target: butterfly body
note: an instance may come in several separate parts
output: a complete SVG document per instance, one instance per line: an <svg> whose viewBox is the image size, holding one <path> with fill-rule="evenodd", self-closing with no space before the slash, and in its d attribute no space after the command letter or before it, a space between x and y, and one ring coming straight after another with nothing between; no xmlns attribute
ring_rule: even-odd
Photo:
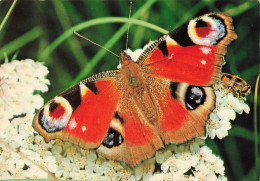
<svg viewBox="0 0 260 181"><path fill-rule="evenodd" d="M122 66L121 70L109 71L97 74L87 78L69 89L61 93L51 100L38 112L33 123L34 128L44 137L46 142L57 138L74 143L86 149L94 149L107 158L125 162L132 167L154 154L156 150L169 143L181 143L200 135L204 135L204 126L209 114L214 108L215 96L211 85L220 77L222 61L226 46L231 40L236 38L231 22L231 18L223 13L211 13L192 20L179 28L170 32L148 46L139 57L136 62L132 60L131 56L122 51L120 61Z"/></svg>

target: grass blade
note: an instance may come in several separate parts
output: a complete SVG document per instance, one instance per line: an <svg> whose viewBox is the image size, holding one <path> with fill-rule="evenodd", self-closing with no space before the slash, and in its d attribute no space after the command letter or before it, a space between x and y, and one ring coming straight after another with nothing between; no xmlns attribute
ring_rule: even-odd
<svg viewBox="0 0 260 181"><path fill-rule="evenodd" d="M0 26L0 33L5 24L7 20L15 6L17 2L17 0L14 0L10 8L4 18Z"/></svg>
<svg viewBox="0 0 260 181"><path fill-rule="evenodd" d="M236 16L245 12L246 11L247 11L253 7L257 4L257 1L253 2L255 1L247 1L243 3L238 6L232 7L234 8L227 9L226 8L225 13L227 13L232 16Z"/></svg>
<svg viewBox="0 0 260 181"><path fill-rule="evenodd" d="M229 135L234 136L240 137L241 138L246 139L250 141L254 141L254 133L251 131L241 126L239 126L235 125L235 127L234 125L230 131L229 130Z"/></svg>
<svg viewBox="0 0 260 181"><path fill-rule="evenodd" d="M244 174L243 169L241 163L240 165L241 161L240 152L238 151L238 147L234 137L230 137L230 138L225 140L224 143L224 149L226 152L226 154L230 164L230 166L232 173L233 174L235 179L233 180L239 180L239 179L244 177Z"/></svg>
<svg viewBox="0 0 260 181"><path fill-rule="evenodd" d="M39 58L39 61L46 61L46 60L51 53L63 42L69 37L74 35L73 34L73 33L89 27L94 26L101 24L112 23L126 23L128 22L128 18L124 17L107 17L103 18L99 18L84 22L77 25L73 27L66 31L49 45L43 52ZM154 30L163 33L167 33L168 31L159 27L159 26L154 25L140 20L132 19L130 20L131 24L143 25L141 26L143 26Z"/></svg>
<svg viewBox="0 0 260 181"><path fill-rule="evenodd" d="M17 38L11 42L5 45L0 48L0 60L4 58L4 51L8 55L16 51L27 44L28 43L36 39L43 33L41 28L37 26L37 27L34 28L27 32L21 36Z"/></svg>
<svg viewBox="0 0 260 181"><path fill-rule="evenodd" d="M106 53L106 51L104 50L100 50L93 58L91 61L91 63L86 66L85 66L72 83L72 85L78 82L89 74L92 70L98 63L101 59ZM128 18L125 19L127 19L126 24L121 27L111 38L104 46L105 47L108 49L109 49L125 34L127 30L128 26ZM136 18L140 17L143 13L144 12L155 3L156 0L148 0L142 7L138 9L134 15L133 14L132 18Z"/></svg>
<svg viewBox="0 0 260 181"><path fill-rule="evenodd" d="M63 4L63 1L56 0L52 1L52 2L56 11L57 15L58 18L64 31L65 31L71 27L72 26L70 20L70 18ZM85 65L86 64L88 59L85 55L80 44L79 43L76 39L66 39L68 40L67 43L77 63L80 67Z"/></svg>

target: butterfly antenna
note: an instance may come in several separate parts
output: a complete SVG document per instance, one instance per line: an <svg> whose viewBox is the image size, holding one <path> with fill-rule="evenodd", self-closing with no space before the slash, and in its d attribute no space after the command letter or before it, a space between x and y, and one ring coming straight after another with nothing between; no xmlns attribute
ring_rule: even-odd
<svg viewBox="0 0 260 181"><path fill-rule="evenodd" d="M129 15L128 28L127 33L126 46L126 50L128 47L127 48L128 45L128 37L129 33L130 21L131 12L132 6L132 0L131 0L129 6Z"/></svg>
<svg viewBox="0 0 260 181"><path fill-rule="evenodd" d="M120 58L121 57L108 49L98 44L83 36L76 32L74 32L75 35L90 42L91 43L105 50L114 55L115 55L115 56Z"/></svg>

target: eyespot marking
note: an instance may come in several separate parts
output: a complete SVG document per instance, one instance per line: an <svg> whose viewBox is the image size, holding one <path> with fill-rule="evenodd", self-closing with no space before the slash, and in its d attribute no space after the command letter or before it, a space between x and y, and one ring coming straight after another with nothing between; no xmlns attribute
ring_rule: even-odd
<svg viewBox="0 0 260 181"><path fill-rule="evenodd" d="M225 23L223 19L218 16L214 15L209 15L209 17L213 18L216 24L218 32L218 36L216 40L216 41L215 45L216 44L220 41L225 37L227 33L226 30L227 28Z"/></svg>
<svg viewBox="0 0 260 181"><path fill-rule="evenodd" d="M208 25L208 23L200 19L196 21L196 28L198 28L207 27Z"/></svg>
<svg viewBox="0 0 260 181"><path fill-rule="evenodd" d="M187 89L187 91L185 95L185 104L187 109L190 110L194 110L199 106L203 104L205 102L206 98L205 90L201 87L193 86L189 86Z"/></svg>
<svg viewBox="0 0 260 181"><path fill-rule="evenodd" d="M188 24L190 23L187 23L182 26L169 33L169 36L174 40L181 46L185 47L195 45L194 43L189 36L188 31Z"/></svg>
<svg viewBox="0 0 260 181"><path fill-rule="evenodd" d="M52 103L51 101L49 108L49 112L52 113L56 110L59 105L59 104L53 101Z"/></svg>
<svg viewBox="0 0 260 181"><path fill-rule="evenodd" d="M65 128L66 127L71 116L73 110L68 100L63 97L59 96L56 96L51 102L47 103L45 107L40 111L38 115L38 119L39 123L44 130L49 133L59 131Z"/></svg>
<svg viewBox="0 0 260 181"><path fill-rule="evenodd" d="M122 144L124 140L122 135L114 129L113 128L109 128L109 129L102 143L102 145L108 148L110 148L121 145Z"/></svg>
<svg viewBox="0 0 260 181"><path fill-rule="evenodd" d="M61 123L60 126L57 120L53 120L49 117L44 116L44 109L42 109L39 113L38 117L39 123L44 130L49 133L56 132L62 130L65 126L64 127Z"/></svg>
<svg viewBox="0 0 260 181"><path fill-rule="evenodd" d="M199 45L209 45L209 46L218 44L227 34L227 28L224 20L220 17L216 15L212 14L208 15L202 16L194 20L191 20L188 25L188 34L190 37L192 42Z"/></svg>
<svg viewBox="0 0 260 181"><path fill-rule="evenodd" d="M49 116L53 119L58 119L64 116L64 115L66 111L63 105L54 101L52 101L49 106Z"/></svg>

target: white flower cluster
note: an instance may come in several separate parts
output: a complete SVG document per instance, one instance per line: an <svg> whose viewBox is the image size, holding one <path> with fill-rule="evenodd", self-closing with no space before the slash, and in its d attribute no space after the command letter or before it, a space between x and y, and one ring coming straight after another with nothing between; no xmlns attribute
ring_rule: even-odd
<svg viewBox="0 0 260 181"><path fill-rule="evenodd" d="M184 144L178 145L170 145L163 149L158 150L154 156L132 169L124 164L111 160L107 160L98 154L93 150L85 150L68 142L63 142L59 140L53 140L49 143L45 143L42 137L37 134L31 126L34 115L35 109L39 109L43 105L43 101L41 97L34 93L47 91L49 82L45 77L48 73L47 68L40 63L29 60L23 61L15 61L3 64L0 68L1 87L0 88L0 175L0 179L8 179L45 178L55 177L63 179L103 181L129 180L133 181L138 180L162 181L163 180L186 180L190 181L199 180L227 180L224 173L223 161L212 153L212 150L205 145L205 140L200 138L196 138ZM207 133L212 140L216 136L220 139L227 135L227 131L231 128L230 121L235 119L235 113L249 112L249 108L242 100L235 97L231 94L226 95L221 86L215 86L216 102L216 108L210 115L210 119L206 122ZM131 55L130 49L126 52ZM140 50L136 57L138 57L141 51Z"/></svg>
<svg viewBox="0 0 260 181"><path fill-rule="evenodd" d="M24 114L34 114L35 110L40 108L43 104L43 100L41 96L37 94L33 94L37 91L42 92L46 92L48 89L49 80L44 77L49 73L48 69L40 63L35 63L33 60L27 59L28 60L18 61L17 60L1 65L0 70L0 100L1 98L0 105L1 109L0 110L0 131L5 128L3 126L7 124L7 120L11 120L14 116L18 116Z"/></svg>
<svg viewBox="0 0 260 181"><path fill-rule="evenodd" d="M210 113L209 118L206 123L206 125L207 135L212 139L213 139L217 136L220 140L228 135L228 130L232 129L231 128L231 125L230 120L235 120L236 116L236 113L241 114L244 112L248 114L250 110L249 106L245 103L245 98L243 97L235 97L232 92L227 92L224 88L222 84L221 80L218 80L213 86L214 91L216 96L216 102L215 109Z"/></svg>
<svg viewBox="0 0 260 181"><path fill-rule="evenodd" d="M197 138L192 141L188 143L176 146L177 145L171 146L164 151L157 151L156 156L156 162L161 164L161 172L151 175L149 179L145 179L143 180L155 181L172 180L191 181L204 180L217 181L222 181L227 180L224 174L224 170L223 161L212 153L212 150L206 146L204 140L200 139L201 138Z"/></svg>
<svg viewBox="0 0 260 181"><path fill-rule="evenodd" d="M16 153L17 149L21 148L22 149L28 148L29 150L36 147L32 144L35 140L34 131L31 125L35 110L40 108L43 104L43 98L39 95L35 93L40 92L46 92L48 89L49 80L45 78L49 71L43 64L29 59L21 61L14 60L12 62L1 65L0 70L0 144L0 179L25 178L33 178L32 173L36 176L46 174L46 172L40 173L32 170L36 170L35 164L31 162L27 159Z"/></svg>

